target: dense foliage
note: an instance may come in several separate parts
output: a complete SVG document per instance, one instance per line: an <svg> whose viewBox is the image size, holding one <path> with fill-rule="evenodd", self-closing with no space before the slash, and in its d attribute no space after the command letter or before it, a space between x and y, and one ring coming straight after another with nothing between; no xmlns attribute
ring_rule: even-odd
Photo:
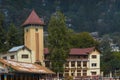
<svg viewBox="0 0 120 80"><path fill-rule="evenodd" d="M88 32L96 31L100 32L102 34L106 33L119 32L120 30L119 25L120 27L120 8L119 10L120 4L120 0L12 0L14 1L8 0L1 0L0 3L1 7L0 7L2 12L4 12L6 18L5 18L7 23L12 22L16 24L17 25L21 25L24 20L25 20L27 16L31 11L33 8L39 13L40 17L44 18L47 25L49 18L53 12L55 12L56 9L60 9L64 13L67 18L67 24L73 29L78 32L83 31L90 31Z"/></svg>
<svg viewBox="0 0 120 80"><path fill-rule="evenodd" d="M112 51L111 52L112 49L110 45L111 41L110 37L108 36L110 35L107 35L103 37L103 39L100 44L101 50L101 71L105 72L104 73L104 75L109 74L111 71L113 74L113 76L119 76L120 74L120 70L119 72L120 68L120 52Z"/></svg>
<svg viewBox="0 0 120 80"><path fill-rule="evenodd" d="M72 48L85 48L89 47L98 46L98 42L94 40L92 36L87 32L82 32L80 33L73 33L71 34L71 38L70 43Z"/></svg>
<svg viewBox="0 0 120 80"><path fill-rule="evenodd" d="M5 23L4 17L5 16L0 13L0 53L7 52L8 50L9 49L15 46L18 46L23 44L23 37L21 29L15 27L14 24L10 24L8 28L9 29L6 29L4 23L5 25L4 21Z"/></svg>
<svg viewBox="0 0 120 80"><path fill-rule="evenodd" d="M65 16L60 12L58 11L54 13L51 18L48 26L48 35L49 33L48 38L48 47L50 52L50 56L51 66L52 70L56 72L57 74L57 72L61 72L61 74L64 70L63 64L66 62L66 58L68 57L69 49L69 38L68 29L65 22Z"/></svg>

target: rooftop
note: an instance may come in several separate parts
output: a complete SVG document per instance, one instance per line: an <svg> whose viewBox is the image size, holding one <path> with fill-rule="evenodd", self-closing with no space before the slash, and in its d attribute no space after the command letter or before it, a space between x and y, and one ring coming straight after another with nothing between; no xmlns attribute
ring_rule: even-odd
<svg viewBox="0 0 120 80"><path fill-rule="evenodd" d="M44 25L44 23L39 17L33 9L31 13L29 16L26 20L22 25L23 26L25 26L31 24Z"/></svg>
<svg viewBox="0 0 120 80"><path fill-rule="evenodd" d="M23 45L19 46L18 46L11 48L8 52L12 53L10 52L15 52L20 50L24 48L28 49L30 52L31 50L26 47Z"/></svg>
<svg viewBox="0 0 120 80"><path fill-rule="evenodd" d="M74 48L70 49L70 51L69 55L86 55L91 52L95 50L95 47L91 47L89 48ZM49 54L49 52L48 48L44 48L44 54Z"/></svg>
<svg viewBox="0 0 120 80"><path fill-rule="evenodd" d="M38 73L49 74L53 74L55 73L45 67L41 66L37 64L30 63L20 62L8 60L0 59L0 63L4 63L3 64L8 66L12 68L16 71L21 72L34 73Z"/></svg>

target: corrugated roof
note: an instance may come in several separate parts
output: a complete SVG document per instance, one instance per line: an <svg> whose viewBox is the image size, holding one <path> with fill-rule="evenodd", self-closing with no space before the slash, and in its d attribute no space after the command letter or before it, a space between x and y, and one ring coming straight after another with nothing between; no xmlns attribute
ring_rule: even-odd
<svg viewBox="0 0 120 80"><path fill-rule="evenodd" d="M39 17L33 9L31 13L29 16L26 20L22 25L23 26L31 24L44 25L44 23Z"/></svg>
<svg viewBox="0 0 120 80"><path fill-rule="evenodd" d="M92 48L74 48L70 49L70 53L68 54L73 55L86 55L91 52L96 48L94 47L90 47ZM48 48L44 48L44 54L49 54L49 52Z"/></svg>
<svg viewBox="0 0 120 80"><path fill-rule="evenodd" d="M19 72L33 73L37 73L50 74L54 74L54 72L50 70L45 67L41 66L37 64L30 63L20 62L8 60L0 59L0 62L7 65L8 66L9 66L15 70Z"/></svg>
<svg viewBox="0 0 120 80"><path fill-rule="evenodd" d="M15 52L25 47L24 45L20 45L22 46L17 46L10 49L8 52Z"/></svg>

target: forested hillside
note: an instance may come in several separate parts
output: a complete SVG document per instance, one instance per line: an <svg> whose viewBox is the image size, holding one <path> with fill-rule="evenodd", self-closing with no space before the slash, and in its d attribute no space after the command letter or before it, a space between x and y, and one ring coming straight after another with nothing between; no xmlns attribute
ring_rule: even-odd
<svg viewBox="0 0 120 80"><path fill-rule="evenodd" d="M48 24L49 19L52 13L54 13L56 9L58 9L62 11L65 15L67 19L66 20L68 27L72 28L73 29L77 32L85 31L94 32L92 31L97 31L102 34L107 33L119 32L120 30L120 0L11 0L0 0L0 10L5 16L5 24L14 23L16 26L20 26L26 18L33 8L34 8L39 15L39 16L45 20L46 24Z"/></svg>

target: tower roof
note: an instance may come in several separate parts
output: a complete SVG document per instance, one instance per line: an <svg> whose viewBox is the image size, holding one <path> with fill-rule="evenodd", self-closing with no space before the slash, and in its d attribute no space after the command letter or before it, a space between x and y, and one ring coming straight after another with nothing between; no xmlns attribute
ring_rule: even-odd
<svg viewBox="0 0 120 80"><path fill-rule="evenodd" d="M39 17L33 9L31 13L29 16L26 20L22 25L23 26L31 24L44 25L44 23Z"/></svg>

